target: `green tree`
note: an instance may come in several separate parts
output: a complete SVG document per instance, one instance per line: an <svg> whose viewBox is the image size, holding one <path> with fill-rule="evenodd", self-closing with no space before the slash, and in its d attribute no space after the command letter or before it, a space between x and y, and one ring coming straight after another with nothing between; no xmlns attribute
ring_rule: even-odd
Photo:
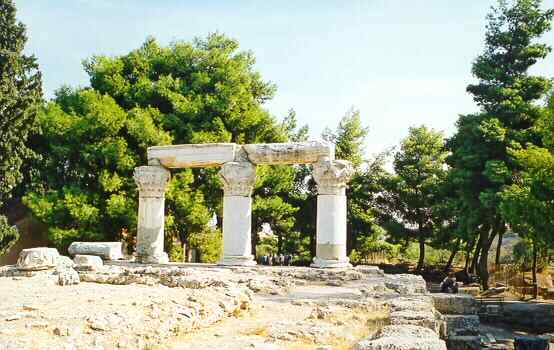
<svg viewBox="0 0 554 350"><path fill-rule="evenodd" d="M120 237L124 229L134 233L136 223L137 201L131 200L137 193L132 174L135 166L146 164L146 146L171 143L171 136L155 126L162 116L156 109L136 107L125 112L111 97L90 89L71 90L63 87L56 94L56 98L45 106L38 119L43 133L33 139L33 148L43 157L33 165L40 171L34 180L34 189L26 194L23 199L35 216L48 225L49 240L63 250L72 240L112 240Z"/></svg>
<svg viewBox="0 0 554 350"><path fill-rule="evenodd" d="M36 115L42 99L41 77L35 57L23 54L23 52L27 39L24 25L16 20L16 9L12 0L0 0L0 210L11 195L13 190L21 181L23 177L21 169L24 161L32 157L33 153L27 145L29 136L37 131ZM0 215L0 256L17 238L16 232L9 226L5 217Z"/></svg>
<svg viewBox="0 0 554 350"><path fill-rule="evenodd" d="M549 90L550 80L529 74L528 69L549 53L551 48L535 40L550 29L553 10L542 10L540 0L515 0L510 2L501 0L488 16L484 53L474 61L472 72L479 82L469 85L467 89L481 109L480 114L461 116L457 123L458 131L448 143L452 153L449 162L453 169L453 173L459 186L458 195L461 201L461 214L460 223L464 230L477 237L474 257L484 289L488 289L488 253L494 238L503 234L507 228L500 210L502 188L511 185L513 177L519 170L519 166L507 150L520 148L529 143L540 143L540 138L532 127L540 114L540 107L535 104Z"/></svg>
<svg viewBox="0 0 554 350"><path fill-rule="evenodd" d="M537 260L541 255L545 255L546 251L554 246L554 232L553 227L554 219L554 97L553 96L535 128L542 136L544 148L530 144L524 149L511 150L510 154L523 169L516 174L515 180L511 185L504 188L501 194L502 201L500 207L503 215L512 228L532 246L532 269L533 283L537 288ZM539 290L535 287L535 299Z"/></svg>
<svg viewBox="0 0 554 350"><path fill-rule="evenodd" d="M407 241L414 239L419 243L419 257L416 270L422 270L425 257L425 244L443 225L442 217L439 210L444 198L441 190L447 174L445 163L447 152L444 146L443 134L423 126L410 128L408 136L402 140L399 151L395 154L393 163L395 174L386 181L384 198L386 218L384 226L392 236Z"/></svg>

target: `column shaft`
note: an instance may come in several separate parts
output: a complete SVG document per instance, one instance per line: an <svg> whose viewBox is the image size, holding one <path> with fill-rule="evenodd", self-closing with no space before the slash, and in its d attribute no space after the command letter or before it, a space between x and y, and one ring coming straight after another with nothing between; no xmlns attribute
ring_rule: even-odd
<svg viewBox="0 0 554 350"><path fill-rule="evenodd" d="M169 179L169 172L164 168L157 166L143 166L135 169L134 177L139 189L139 202L137 236L137 261L144 263L168 263L168 255L164 252L165 190Z"/></svg>
<svg viewBox="0 0 554 350"><path fill-rule="evenodd" d="M347 234L347 201L345 193L346 184L354 172L350 162L339 160L325 160L314 165L314 178L318 185L317 212L316 241L316 256L312 264L313 267L323 268L334 267L350 267L351 265L347 256L346 246Z"/></svg>
<svg viewBox="0 0 554 350"><path fill-rule="evenodd" d="M255 166L248 162L230 162L223 165L220 174L224 187L223 212L223 257L219 265L228 265L249 266L256 265L251 249L251 205L252 201L250 196L255 180Z"/></svg>

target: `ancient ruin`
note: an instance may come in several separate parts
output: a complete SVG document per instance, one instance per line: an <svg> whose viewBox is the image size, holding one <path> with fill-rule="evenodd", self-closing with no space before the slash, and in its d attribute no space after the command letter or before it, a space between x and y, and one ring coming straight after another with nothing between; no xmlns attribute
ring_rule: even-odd
<svg viewBox="0 0 554 350"><path fill-rule="evenodd" d="M134 177L139 189L139 208L137 236L137 258L140 263L168 263L167 254L163 251L164 237L164 194L171 175L168 169L221 166L220 175L224 190L223 209L223 257L219 264L226 265L250 266L256 264L251 251L251 194L256 178L256 166L264 164L314 164L314 178L318 185L316 238L317 242L316 254L312 266L321 268L350 266L346 251L346 221L347 205L345 191L348 182L353 173L353 168L349 161L335 159L333 144L323 141L311 141L295 143L256 144L239 145L232 143L174 145L149 147L148 152L148 165L136 168Z"/></svg>

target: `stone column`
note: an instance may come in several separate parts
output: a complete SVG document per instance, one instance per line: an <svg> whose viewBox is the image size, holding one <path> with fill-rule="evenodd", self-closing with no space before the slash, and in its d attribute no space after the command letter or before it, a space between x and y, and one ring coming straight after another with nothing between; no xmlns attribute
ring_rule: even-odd
<svg viewBox="0 0 554 350"><path fill-rule="evenodd" d="M251 266L256 264L251 251L251 194L256 178L256 166L249 162L245 161L241 162L228 162L223 165L219 174L224 186L223 215L223 257L219 264L225 265Z"/></svg>
<svg viewBox="0 0 554 350"><path fill-rule="evenodd" d="M316 256L311 266L320 268L341 267L350 267L351 265L346 254L347 226L347 199L345 194L345 190L348 182L353 174L354 170L350 162L342 160L323 160L314 164L314 178L317 183L318 190L317 207L316 248Z"/></svg>
<svg viewBox="0 0 554 350"><path fill-rule="evenodd" d="M170 172L161 166L143 166L135 168L134 178L139 190L139 204L138 217L137 240L137 261L143 263L166 263L169 261L168 256L164 251L164 222L165 190L170 178Z"/></svg>

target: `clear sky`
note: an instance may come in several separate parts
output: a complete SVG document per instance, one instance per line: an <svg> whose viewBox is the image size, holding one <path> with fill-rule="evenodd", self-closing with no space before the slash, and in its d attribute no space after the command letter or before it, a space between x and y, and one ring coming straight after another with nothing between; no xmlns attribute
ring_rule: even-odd
<svg viewBox="0 0 554 350"><path fill-rule="evenodd" d="M290 108L294 108L301 123L309 125L311 137L318 137L326 126L334 128L351 105L360 110L363 122L370 130L366 151L369 155L396 144L407 132L409 126L425 124L451 135L458 115L475 111L476 107L464 88L471 82L471 62L483 49L485 17L495 0L389 0L342 1L314 0L290 1L259 0L255 1L115 0L16 0L19 18L27 25L29 39L27 51L37 56L43 73L45 91L48 97L63 84L87 86L88 79L80 64L82 60L95 54L118 55L139 47L150 34L163 43L194 38L217 30L238 39L243 49L252 50L257 58L257 68L265 79L274 82L278 89L275 98L265 107L280 120ZM534 69L535 73L554 77L554 53ZM554 46L554 32L543 37L543 41ZM554 8L554 0L544 0L545 6Z"/></svg>

